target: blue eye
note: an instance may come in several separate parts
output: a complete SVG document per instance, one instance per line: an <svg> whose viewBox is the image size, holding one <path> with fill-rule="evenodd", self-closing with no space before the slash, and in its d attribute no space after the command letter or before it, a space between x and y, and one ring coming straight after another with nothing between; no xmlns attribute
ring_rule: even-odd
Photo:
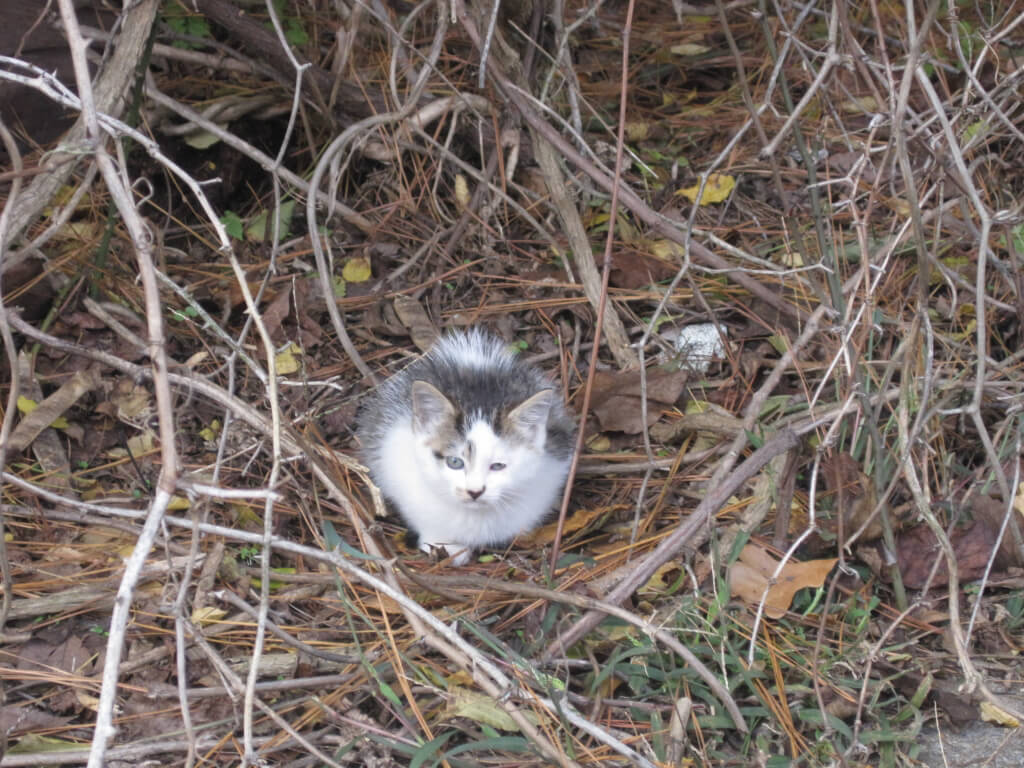
<svg viewBox="0 0 1024 768"><path fill-rule="evenodd" d="M492 471L500 471L506 469L506 463L496 462L490 465L489 469Z"/></svg>
<svg viewBox="0 0 1024 768"><path fill-rule="evenodd" d="M464 461L460 458L456 456L448 456L444 458L447 467L453 470L458 470L464 468Z"/></svg>

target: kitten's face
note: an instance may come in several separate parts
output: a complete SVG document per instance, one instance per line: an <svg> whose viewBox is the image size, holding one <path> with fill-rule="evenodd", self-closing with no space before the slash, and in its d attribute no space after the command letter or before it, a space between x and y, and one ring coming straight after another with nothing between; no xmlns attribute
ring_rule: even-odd
<svg viewBox="0 0 1024 768"><path fill-rule="evenodd" d="M492 423L484 419L467 420L442 393L426 382L415 381L412 388L414 431L420 439L418 449L421 456L420 470L437 490L458 503L483 510L502 507L502 500L514 497L540 468L546 436L546 423L553 396L552 390L542 390Z"/></svg>

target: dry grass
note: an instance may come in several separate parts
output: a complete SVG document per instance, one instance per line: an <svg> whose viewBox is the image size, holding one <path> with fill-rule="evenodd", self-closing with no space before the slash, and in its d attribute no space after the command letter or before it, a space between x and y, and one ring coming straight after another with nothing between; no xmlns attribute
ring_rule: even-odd
<svg viewBox="0 0 1024 768"><path fill-rule="evenodd" d="M909 764L928 720L971 722L983 702L1022 717L1001 695L1022 681L1024 541L1018 514L1021 452L1024 130L1020 104L1022 19L1013 3L915 9L875 3L817 7L648 3L569 5L559 19L506 0L488 37L488 13L428 4L380 9L317 1L278 4L280 33L303 68L302 89L262 6L243 22L223 0L164 2L136 127L100 120L106 153L82 146L25 154L1 180L6 413L4 437L4 726L12 743L0 766L83 763L92 741L92 766L152 760L162 765L800 765ZM360 465L351 426L359 398L445 327L488 324L561 379L586 435L562 536L552 526L457 570L408 549ZM712 323L727 343L705 369L677 350L676 339L696 323ZM724 199L696 206L681 192L715 173L736 181ZM35 430L13 404L18 395L41 404ZM66 171L65 187L37 187Z"/></svg>

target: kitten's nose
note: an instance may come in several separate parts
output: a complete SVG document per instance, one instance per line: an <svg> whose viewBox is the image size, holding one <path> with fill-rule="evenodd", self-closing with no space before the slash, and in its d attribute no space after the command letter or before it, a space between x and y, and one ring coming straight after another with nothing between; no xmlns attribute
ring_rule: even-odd
<svg viewBox="0 0 1024 768"><path fill-rule="evenodd" d="M474 500L478 499L484 492L486 488L481 488L477 490L473 490L467 489L468 495Z"/></svg>

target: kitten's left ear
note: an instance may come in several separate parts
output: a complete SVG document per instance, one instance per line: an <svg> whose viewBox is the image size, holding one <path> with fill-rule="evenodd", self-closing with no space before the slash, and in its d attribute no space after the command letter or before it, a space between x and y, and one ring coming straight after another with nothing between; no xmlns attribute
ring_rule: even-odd
<svg viewBox="0 0 1024 768"><path fill-rule="evenodd" d="M547 419L554 401L555 394L553 389L545 389L536 393L511 411L506 418L506 422L509 428L521 436L529 443L541 445L546 436Z"/></svg>

